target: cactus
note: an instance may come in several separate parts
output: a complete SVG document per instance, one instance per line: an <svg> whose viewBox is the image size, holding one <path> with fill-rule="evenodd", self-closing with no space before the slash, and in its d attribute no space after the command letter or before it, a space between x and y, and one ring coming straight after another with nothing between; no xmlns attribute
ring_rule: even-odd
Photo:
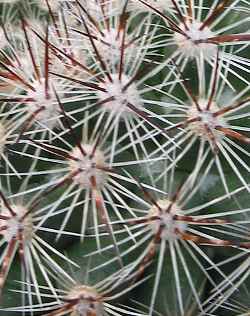
<svg viewBox="0 0 250 316"><path fill-rule="evenodd" d="M44 0L1 1L0 56L0 154L1 164L0 189L0 315L88 316L121 315L147 316L249 315L249 248L250 137L249 116L250 111L249 4L246 0Z"/></svg>

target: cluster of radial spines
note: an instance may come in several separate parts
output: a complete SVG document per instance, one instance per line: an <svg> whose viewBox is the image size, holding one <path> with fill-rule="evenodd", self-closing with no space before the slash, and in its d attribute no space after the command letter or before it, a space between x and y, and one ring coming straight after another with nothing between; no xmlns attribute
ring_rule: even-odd
<svg viewBox="0 0 250 316"><path fill-rule="evenodd" d="M41 21L21 15L17 25L3 25L3 38L1 50L0 92L3 105L0 126L0 157L6 164L5 171L10 176L46 177L38 201L59 191L60 197L44 210L36 211L37 205L9 202L5 195L1 194L0 230L7 250L2 257L0 276L2 288L14 254L18 253L23 272L22 282L26 288L21 291L28 294L30 306L18 309L23 312L48 311L47 315L102 315L106 313L118 315L129 311L107 305L95 286L73 284L58 301L59 293L52 285L47 264L59 270L58 264L48 256L40 268L47 287L57 302L50 312L50 306L42 303L43 295L34 274L29 268L33 257L38 265L45 250L37 248L37 233L43 231L56 233L56 239L67 233L85 239L87 234L93 234L100 253L103 227L110 238L114 255L110 262L118 260L121 266L127 254L144 246L144 250L135 261L120 271L127 277L116 284L131 282L130 291L135 285L135 280L141 279L148 265L155 259L157 266L148 314L153 314L158 297L158 286L161 278L165 253L170 257L175 283L175 290L179 308L178 315L185 315L185 304L179 274L183 272L194 301L201 313L214 311L202 305L200 291L192 280L192 272L187 263L184 252L188 253L207 280L225 298L215 301L217 305L225 303L235 287L230 287L235 280L232 276L226 277L221 268L216 266L203 249L203 245L248 249L250 244L243 228L230 218L249 211L241 209L237 211L217 210L217 203L239 192L249 191L249 146L249 127L246 123L249 118L249 88L234 87L232 76L246 85L250 62L242 55L248 47L250 35L240 28L250 19L237 16L245 1L215 1L210 8L205 6L204 1L184 1L138 0L120 1L112 0L36 1L49 18ZM187 204L193 195L203 187L202 181L195 185L197 179L209 176L214 164L226 194L203 205L188 208ZM188 180L177 192L157 181L167 177L174 178L174 170L199 141L196 163ZM138 164L150 166L161 160L167 162L155 180L153 171L149 178L153 181L152 194L144 184L138 184L144 196L135 193L136 176L125 168ZM6 153L9 148L24 158L38 159L28 171L22 170L8 160ZM230 190L223 160L225 160L242 187L234 191ZM195 90L191 86L192 76L186 78L185 72L194 60L199 84ZM67 231L69 222L81 208L80 232ZM63 213L63 220L59 229L45 227L47 220ZM224 280L221 285L217 286L202 261L222 276ZM120 224L128 236L120 242L116 228ZM122 253L119 246L132 240L135 244ZM67 261L56 249L41 241L43 246ZM233 90L231 100L224 99L225 87ZM204 75L207 64L212 68L210 79ZM41 304L33 307L31 297L36 295ZM116 290L111 281L103 280L104 284ZM176 92L181 88L185 93L183 100ZM232 15L236 23L225 25ZM143 209L133 207L136 203L143 203ZM164 27L167 36L159 34ZM208 304L217 298L212 294ZM166 57L161 54L166 48ZM167 52L174 48L176 53Z"/></svg>
<svg viewBox="0 0 250 316"><path fill-rule="evenodd" d="M32 133L33 136L38 133L42 134L42 138L46 137L46 134L51 134L52 129L63 129L63 125L60 120L61 113L58 104L56 94L65 103L79 100L79 95L74 90L75 87L71 87L65 79L50 76L52 71L69 71L66 73L73 75L71 69L67 69L62 59L52 51L49 46L49 41L54 39L54 28L50 34L50 26L37 22L25 20L23 18L19 26L14 26L6 28L4 32L17 35L0 51L4 59L1 62L1 101L6 103L6 107L10 113L14 115L16 121L16 125L19 131L18 141L22 135ZM36 34L42 34L43 41Z"/></svg>
<svg viewBox="0 0 250 316"><path fill-rule="evenodd" d="M51 293L55 293L52 283L50 275L49 267L53 266L55 268L63 274L66 275L58 263L58 258L75 266L78 266L44 239L41 235L42 232L53 233L57 231L49 228L41 223L45 214L52 205L43 203L43 207L41 205L44 200L44 185L31 188L29 185L30 178L29 176L24 179L17 192L11 192L11 185L7 185L9 192L0 191L1 201L0 210L0 244L1 248L0 269L0 292L1 298L9 272L11 273L13 268L19 263L21 273L19 279L22 283L23 300L26 292L30 305L32 302L35 294L38 301L42 303L41 289L38 284L43 280L48 287ZM36 166L33 162L32 167ZM34 171L31 167L30 172ZM10 183L8 179L7 183Z"/></svg>
<svg viewBox="0 0 250 316"><path fill-rule="evenodd" d="M220 54L218 50L214 69L210 79L205 82L205 77L202 78L199 86L198 93L193 90L188 81L177 67L177 71L183 80L181 84L187 98L178 102L168 118L168 114L164 115L168 119L167 124L173 120L172 125L166 128L169 132L174 132L174 138L176 146L182 148L177 153L173 162L168 168L170 168L178 162L194 152L194 144L199 143L197 154L198 158L194 170L200 170L203 168L212 168L215 166L224 188L227 193L229 192L227 175L223 169L229 169L239 181L249 191L248 179L249 169L248 162L249 153L247 149L250 143L248 122L250 101L249 96L249 87L244 88L235 93L231 93L225 88L224 83L219 76L221 65L219 58ZM163 156L177 150L170 142L166 142L162 147L157 149L151 153L152 157L161 153ZM162 171L163 176L168 169ZM226 159L226 164L221 162ZM194 177L198 174L193 172Z"/></svg>
<svg viewBox="0 0 250 316"><path fill-rule="evenodd" d="M136 206L134 212L138 214L136 219L129 219L122 223L128 225L135 238L137 243L122 253L122 257L131 256L136 249L141 249L137 255L136 260L132 262L129 271L135 271L135 279L139 278L144 274L147 267L154 261L156 268L152 291L152 295L149 302L149 315L153 314L155 303L159 303L159 297L162 297L159 292L159 285L166 262L166 258L170 259L171 270L174 276L175 282L174 292L178 302L178 315L184 315L186 303L184 295L186 288L182 291L181 283L185 278L192 296L192 300L203 314L206 310L206 306L202 306L202 302L199 293L201 284L197 284L192 278L192 272L195 266L202 271L200 272L211 286L215 286L216 282L207 271L213 269L224 279L223 283L225 288L227 287L232 290L232 284L234 280L226 277L220 267L216 267L212 260L207 253L206 249L202 249L202 245L214 247L231 247L239 249L249 249L250 244L246 232L242 226L241 234L236 221L231 220L232 216L243 213L243 210L236 210L231 212L218 209L219 203L228 198L228 194L217 197L207 203L199 205L192 204L192 200L199 190L201 183L196 183L194 187L191 176L174 192L167 194L173 190L173 183L168 180L162 182L165 183L164 189L161 185L158 191L156 186L145 188L142 184L138 184L143 194L139 206ZM244 187L231 192L232 197L243 190L244 192ZM216 213L211 214L207 214L206 209L216 209ZM124 239L119 245L130 241L129 239ZM218 289L217 295L223 293L222 289ZM112 263L115 259L110 259L106 264ZM202 183L207 176L205 173L201 181ZM165 180L172 177L168 174ZM113 224L117 225L122 222L114 222ZM249 211L246 208L244 212Z"/></svg>
<svg viewBox="0 0 250 316"><path fill-rule="evenodd" d="M94 315L98 316L109 315L123 315L130 314L136 316L147 316L138 310L132 309L124 305L120 306L116 304L116 300L137 286L141 281L131 284L127 287L117 292L122 283L131 281L133 274L128 276L125 272L127 270L119 270L100 281L94 282L89 279L90 275L88 269L84 269L84 277L78 277L83 273L74 267L70 267L72 273L68 274L67 272L62 273L57 267L53 267L54 294L49 295L51 301L42 303L5 309L9 312L35 313L43 311L45 316L74 315L81 316ZM48 297L48 293L52 290L48 287L44 286L41 290L41 297ZM34 287L34 283L30 286Z"/></svg>
<svg viewBox="0 0 250 316"><path fill-rule="evenodd" d="M130 31L132 21L126 12L126 3L122 12L119 16L115 17L99 22L79 3L79 13L72 16L78 21L79 25L71 30L71 34L77 35L77 41L84 43L83 51L85 51L86 65L81 64L81 60L64 53L64 56L79 68L79 72L73 77L58 73L54 74L60 78L68 79L71 85L78 84L79 92L84 95L83 99L86 105L83 109L91 109L94 113L91 115L96 115L97 125L106 122L106 127L111 125L113 130L112 135L113 148L124 139L129 138L131 142L137 159L139 159L138 148L147 156L147 151L141 139L141 132L144 134L149 133L152 127L158 130L163 131L159 125L152 117L154 114L153 107L158 106L153 100L145 97L145 94L153 90L159 91L166 88L171 82L164 81L152 88L147 86L147 80L157 73L157 69L154 69L154 73L147 71L143 73L142 68L145 64L146 69L153 68L147 54L154 56L155 52L154 46L155 44L151 42L157 29L151 27L149 16L143 17L143 23ZM126 134L118 140L120 125L125 125ZM82 76L88 73L88 80ZM80 121L76 124L80 125L83 121ZM157 141L153 139L157 146Z"/></svg>
<svg viewBox="0 0 250 316"><path fill-rule="evenodd" d="M239 8L242 1L237 0L229 2L227 1L215 1L211 7L207 7L204 1L171 1L173 10L162 11L149 1L139 0L138 2L159 15L166 24L166 37L167 35L166 45L172 53L168 54L166 62L174 58L181 69L185 69L190 62L195 61L199 78L201 78L203 73L208 65L213 68L216 57L217 48L221 51L220 58L222 62L222 67L221 76L225 78L225 73L237 78L244 83L248 84L247 74L249 73L249 60L241 54L249 45L248 15L246 13L243 18L239 13ZM227 85L232 88L231 80L227 80ZM231 18L235 22L227 23Z"/></svg>
<svg viewBox="0 0 250 316"><path fill-rule="evenodd" d="M115 245L116 241L111 223L111 218L115 218L118 220L124 220L124 216L134 216L126 200L129 195L132 199L137 200L137 196L132 192L127 189L127 185L131 183L131 179L122 173L117 167L122 166L126 166L128 162L114 163L113 158L117 154L113 150L112 144L108 146L106 142L110 132L109 130L101 132L95 129L89 137L88 131L88 122L87 120L82 132L81 140L77 137L69 124L70 133L72 134L74 143L68 143L60 137L61 145L67 148L31 141L30 149L33 146L41 151L40 157L36 158L41 161L41 167L43 160L50 163L50 168L47 173L53 178L48 184L51 186L50 193L60 188L64 188L63 192L44 217L43 222L53 215L65 213L65 216L57 235L58 239L67 227L70 217L74 217L74 213L81 208L81 240L83 240L89 225L93 226L98 248L100 248L100 239L99 224L104 225L108 231ZM28 157L32 155L28 152L22 154ZM46 158L46 153L50 153L50 158ZM69 207L64 207L65 203L69 203ZM136 163L134 160L130 163Z"/></svg>

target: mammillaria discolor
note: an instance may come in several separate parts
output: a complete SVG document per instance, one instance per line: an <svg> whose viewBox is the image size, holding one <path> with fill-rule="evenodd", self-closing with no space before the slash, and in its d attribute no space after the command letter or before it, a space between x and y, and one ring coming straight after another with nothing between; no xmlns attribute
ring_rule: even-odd
<svg viewBox="0 0 250 316"><path fill-rule="evenodd" d="M250 238L249 230L250 176L250 19L249 0L239 0L2 0L0 4L0 284L0 315L89 316L125 315L144 316L241 316L249 314L249 260Z"/></svg>

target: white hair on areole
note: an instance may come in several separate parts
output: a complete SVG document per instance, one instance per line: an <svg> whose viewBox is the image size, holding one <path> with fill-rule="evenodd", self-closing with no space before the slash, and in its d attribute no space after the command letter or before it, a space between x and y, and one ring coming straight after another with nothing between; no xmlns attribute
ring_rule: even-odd
<svg viewBox="0 0 250 316"><path fill-rule="evenodd" d="M160 228L162 229L160 237L165 240L168 241L172 241L179 238L178 233L178 231L182 233L186 231L187 227L187 224L183 222L175 220L174 217L176 215L183 215L178 204L174 203L172 205L170 200L166 199L162 199L162 200L157 201L157 206L153 206L152 207L149 211L148 217L157 216L158 216L160 220L155 220L150 222L150 227L153 233L156 235ZM166 211L170 205L171 205L171 210L168 212ZM162 210L162 212L159 211L159 208ZM158 209L157 207L158 205L159 207Z"/></svg>
<svg viewBox="0 0 250 316"><path fill-rule="evenodd" d="M2 224L7 226L7 228L4 233L3 237L6 242L10 242L11 241L13 237L17 237L18 232L21 228L22 231L24 243L31 241L33 237L33 223L32 216L31 214L27 215L23 220L22 218L27 212L28 210L23 206L19 204L13 204L10 206L14 213L15 212L16 216L11 216L8 220L4 221L0 219L0 225L1 227L1 222L4 222ZM9 216L10 214L9 210L4 206L3 207L2 205L0 214L5 216Z"/></svg>
<svg viewBox="0 0 250 316"><path fill-rule="evenodd" d="M85 189L92 187L91 178L94 176L97 187L102 187L105 183L107 179L107 174L101 168L107 167L105 160L105 157L103 153L100 149L96 149L92 158L91 155L95 145L87 144L81 144L82 149L86 154L86 156L83 155L80 149L77 147L75 147L70 154L78 160L69 160L69 167L70 171L74 173L78 170L81 170L78 174L74 176L73 181L80 186Z"/></svg>
<svg viewBox="0 0 250 316"><path fill-rule="evenodd" d="M129 83L131 78L124 74L121 75L121 78L119 78L119 74L111 74L112 82L108 82L106 83L100 84L100 87L105 89L107 91L98 91L98 96L100 101L103 101L109 98L113 97L113 100L105 103L102 105L105 110L111 112L114 114L119 114L123 116L127 116L127 115L132 113L128 105L128 103L141 110L143 108L143 104L140 97L139 92L135 83L130 84L127 89L124 89L127 83Z"/></svg>
<svg viewBox="0 0 250 316"><path fill-rule="evenodd" d="M193 58L198 57L202 54L205 59L209 59L213 58L216 54L217 50L217 45L210 43L196 43L196 41L205 40L209 38L214 36L214 33L207 26L200 30L202 23L194 20L193 22L186 21L187 31L184 24L182 24L178 27L187 35L185 36L180 33L175 32L174 36L174 40L177 45L180 52L186 57Z"/></svg>
<svg viewBox="0 0 250 316"><path fill-rule="evenodd" d="M225 119L219 116L214 116L214 113L220 109L215 102L212 102L210 108L206 109L208 102L209 101L205 99L199 100L200 111L198 110L196 105L193 103L187 111L187 118L190 119L195 118L199 118L199 120L188 124L187 129L193 132L197 136L202 138L207 141L209 141L211 137L210 136L208 130L212 132L214 137L216 138L216 141L220 141L221 137L222 139L224 134L216 129L217 126L223 126L223 127L227 126Z"/></svg>
<svg viewBox="0 0 250 316"><path fill-rule="evenodd" d="M27 105L27 110L30 114L35 113L41 109L41 110L35 117L36 121L40 122L45 125L52 129L58 125L57 119L60 113L60 109L55 96L54 92L53 92L51 84L48 87L47 94L45 91L45 78L41 78L40 80L36 80L33 84L34 90L29 90L27 96L29 98L33 99L34 101Z"/></svg>
<svg viewBox="0 0 250 316"><path fill-rule="evenodd" d="M69 315L72 316L86 316L91 315L102 316L103 314L103 308L102 303L100 300L99 295L95 288L93 287L88 286L84 285L75 285L69 292L66 298L67 300L71 301L78 300L78 302L73 308L73 312Z"/></svg>

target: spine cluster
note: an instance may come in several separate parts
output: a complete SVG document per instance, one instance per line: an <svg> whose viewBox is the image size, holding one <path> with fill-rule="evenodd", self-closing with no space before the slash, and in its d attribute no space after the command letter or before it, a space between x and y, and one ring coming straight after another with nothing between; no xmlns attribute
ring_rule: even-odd
<svg viewBox="0 0 250 316"><path fill-rule="evenodd" d="M250 130L250 13L248 0L69 0L0 1L0 160L0 315L89 316L123 315L148 316L248 315L250 311L249 279Z"/></svg>

